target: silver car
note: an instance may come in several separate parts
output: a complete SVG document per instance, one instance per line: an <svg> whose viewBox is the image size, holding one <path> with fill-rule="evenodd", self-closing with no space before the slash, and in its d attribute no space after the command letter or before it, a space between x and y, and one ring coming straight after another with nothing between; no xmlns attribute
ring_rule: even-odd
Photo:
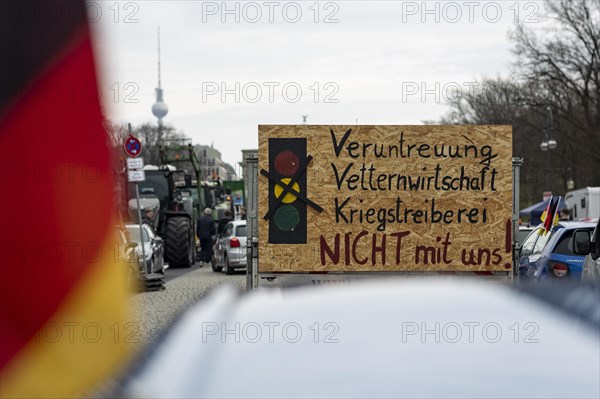
<svg viewBox="0 0 600 399"><path fill-rule="evenodd" d="M582 282L590 284L600 288L600 220L598 220L595 228L590 238L589 232L582 230L575 231L574 235L575 239L572 242L573 250L576 254L585 255L584 263L582 273Z"/></svg>
<svg viewBox="0 0 600 399"><path fill-rule="evenodd" d="M214 247L214 253L211 264L213 271L218 272L225 270L226 274L232 274L236 268L246 268L246 247L247 233L245 220L236 220L226 224L221 235L218 237Z"/></svg>
<svg viewBox="0 0 600 399"><path fill-rule="evenodd" d="M157 273L164 274L165 267L164 258L164 242L162 238L160 238L148 224L144 223L142 226L143 235L145 260L143 263L147 274L152 274ZM142 253L140 235L140 226L137 224L127 224L125 226L133 242L136 242L138 245L136 249L139 258L142 259Z"/></svg>

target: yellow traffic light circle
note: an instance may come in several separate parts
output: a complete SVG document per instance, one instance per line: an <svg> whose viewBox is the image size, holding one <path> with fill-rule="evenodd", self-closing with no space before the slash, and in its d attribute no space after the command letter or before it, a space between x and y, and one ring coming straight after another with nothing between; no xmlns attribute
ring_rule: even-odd
<svg viewBox="0 0 600 399"><path fill-rule="evenodd" d="M290 193L286 193L286 194L283 199L282 202L288 204L294 202L297 198L296 196ZM283 191L283 187L281 185L277 184L274 189L274 193L276 198L278 198L282 195ZM300 192L300 189L298 183L294 183L291 188L297 192ZM284 178L280 180L282 181L281 182L287 185L291 182L291 178Z"/></svg>

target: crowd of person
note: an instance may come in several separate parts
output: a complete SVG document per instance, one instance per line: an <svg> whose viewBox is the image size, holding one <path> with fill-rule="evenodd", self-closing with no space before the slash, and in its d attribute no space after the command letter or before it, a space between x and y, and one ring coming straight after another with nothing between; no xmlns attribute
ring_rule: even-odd
<svg viewBox="0 0 600 399"><path fill-rule="evenodd" d="M200 242L201 251L200 254L200 267L207 266L210 264L214 253L213 248L218 236L222 235L225 226L234 219L233 215L231 210L225 210L222 217L216 221L213 217L213 209L207 207L204 210L203 214L198 217L197 221L196 234ZM246 220L246 212L245 208L241 207L237 217L241 220Z"/></svg>

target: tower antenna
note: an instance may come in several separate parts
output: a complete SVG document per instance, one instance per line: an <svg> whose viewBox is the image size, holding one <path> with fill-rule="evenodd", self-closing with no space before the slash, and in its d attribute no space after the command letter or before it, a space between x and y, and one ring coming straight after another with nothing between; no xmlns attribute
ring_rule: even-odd
<svg viewBox="0 0 600 399"><path fill-rule="evenodd" d="M162 136L162 119L167 115L168 111L168 107L163 98L163 90L161 84L161 72L160 49L160 27L158 27L157 34L158 63L158 86L155 91L156 93L156 101L152 107L152 112L154 116L158 119L158 141L160 144Z"/></svg>

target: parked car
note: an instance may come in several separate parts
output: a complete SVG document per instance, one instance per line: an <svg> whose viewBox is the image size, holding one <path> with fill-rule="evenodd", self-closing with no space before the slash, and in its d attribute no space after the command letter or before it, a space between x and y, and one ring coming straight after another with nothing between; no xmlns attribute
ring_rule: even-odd
<svg viewBox="0 0 600 399"><path fill-rule="evenodd" d="M118 255L122 262L126 267L126 282L127 288L131 291L138 291L141 287L142 283L143 269L138 256L136 250L138 244L132 241L128 231L121 225L115 225L118 253Z"/></svg>
<svg viewBox="0 0 600 399"><path fill-rule="evenodd" d="M580 229L592 233L596 223L589 222L561 221L548 234L539 234L543 229L542 224L535 228L524 241L519 252L519 274L521 279L530 280L543 280L556 278L573 281L580 281L585 256L573 253L571 241L574 231Z"/></svg>
<svg viewBox="0 0 600 399"><path fill-rule="evenodd" d="M142 226L145 258L142 263L143 269L149 274L157 273L164 274L165 267L164 258L164 241L155 232L150 225L144 223ZM137 243L136 251L140 260L142 259L142 251L140 235L140 226L137 224L127 224L125 226L131 237L132 241Z"/></svg>
<svg viewBox="0 0 600 399"><path fill-rule="evenodd" d="M535 226L526 226L520 225L517 233L517 237L516 238L519 244L519 247L521 247L525 240L529 235L535 228Z"/></svg>
<svg viewBox="0 0 600 399"><path fill-rule="evenodd" d="M214 247L214 252L211 264L213 271L218 272L225 270L226 274L232 274L235 269L246 267L246 247L247 233L245 220L237 220L228 223L224 228L222 234L218 237Z"/></svg>
<svg viewBox="0 0 600 399"><path fill-rule="evenodd" d="M573 252L579 255L585 256L581 282L588 283L600 288L600 217L591 236L587 230L576 230L574 234L573 247Z"/></svg>

